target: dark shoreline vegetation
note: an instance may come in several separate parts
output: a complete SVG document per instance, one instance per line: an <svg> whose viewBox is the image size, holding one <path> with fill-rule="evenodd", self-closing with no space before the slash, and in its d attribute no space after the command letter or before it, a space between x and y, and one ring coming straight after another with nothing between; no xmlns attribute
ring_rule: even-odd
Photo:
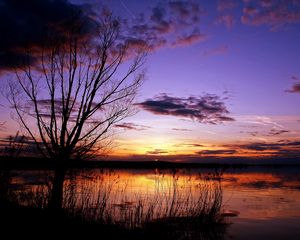
<svg viewBox="0 0 300 240"><path fill-rule="evenodd" d="M86 237L98 235L100 239L214 239L224 239L230 225L230 217L235 216L234 212L223 211L223 191L222 187L223 175L228 172L252 171L256 172L263 171L271 172L275 171L297 171L299 165L277 165L217 164L176 163L158 161L154 162L118 162L70 161L63 166L66 170L63 180L63 199L60 207L51 207L49 203L54 187L55 177L58 167L53 162L39 159L20 158L18 159L1 159L0 170L0 221L2 225L3 232L19 229L21 231L10 232L11 235L30 236L37 235L30 230L34 226L40 231L46 232L55 237L57 233L70 237L77 237L80 233ZM125 179L119 177L117 172L125 172L132 171L144 176L145 172L151 172L156 179L158 188L154 199L147 192L140 192L141 195L134 195L133 199L126 198L132 193ZM118 196L112 193L114 184L122 187L117 190ZM186 180L190 173L198 177L191 180ZM115 198L112 202L108 201L110 194ZM182 192L183 185L186 191ZM161 213L156 212L161 209ZM163 185L164 180L167 184Z"/></svg>
<svg viewBox="0 0 300 240"><path fill-rule="evenodd" d="M300 164L295 161L295 163L284 163L284 159L278 159L271 161L268 163L264 162L260 164L259 160L250 162L246 162L238 161L235 163L226 162L226 159L223 164L219 161L214 161L213 159L211 163L205 162L201 162L197 163L193 162L182 162L160 161L135 161L103 160L77 160L57 161L38 158L28 157L11 158L9 157L0 157L0 169L54 169L59 167L70 168L101 168L124 169L153 169L157 168L162 169L171 169L194 168L233 168L258 167L272 167L277 168L294 166L299 168Z"/></svg>
<svg viewBox="0 0 300 240"><path fill-rule="evenodd" d="M102 171L103 177L107 177L111 180L107 183L100 177L93 180L93 169L89 168L90 173L82 178L78 172L73 171L85 171L80 168L66 170L63 181L61 206L51 206L51 200L54 193L57 168L44 168L38 169L45 172L50 182L29 186L25 184L11 183L13 172L23 173L27 170L23 168L8 169L0 171L0 199L1 221L4 231L11 228L20 229L27 229L34 226L41 231L53 233L60 232L69 236L86 233L85 235L91 236L99 234L102 239L183 239L222 239L227 226L225 219L222 213L222 189L220 179L221 172L216 170L209 174L199 174L198 178L199 184L195 187L184 181L184 188L188 192L182 193L182 187L179 183L175 169L165 168L162 173L157 174L157 190L153 196L142 193L138 196L134 196L134 201L126 198L127 189L126 182L123 188L118 189L121 199L113 201L109 200L113 186L122 181L111 168L93 168ZM89 181L97 181L98 189L95 196L90 188ZM167 185L163 185L161 180L164 180L164 173L168 173L172 176ZM77 181L81 177L79 185ZM165 187L168 188L165 194Z"/></svg>

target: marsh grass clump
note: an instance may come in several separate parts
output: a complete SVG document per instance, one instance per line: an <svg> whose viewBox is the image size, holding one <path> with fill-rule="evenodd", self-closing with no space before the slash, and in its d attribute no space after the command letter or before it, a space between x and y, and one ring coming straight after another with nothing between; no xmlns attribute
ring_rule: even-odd
<svg viewBox="0 0 300 240"><path fill-rule="evenodd" d="M63 186L63 200L61 213L69 219L76 219L81 222L87 224L94 224L114 226L129 230L148 229L159 230L162 226L166 229L182 229L201 228L206 229L202 226L208 226L217 225L222 223L221 213L223 192L220 178L216 179L208 176L207 174L185 175L175 171L171 172L155 172L140 184L126 179L122 179L117 172L106 170L91 170L87 173L86 171L80 171L75 174L68 173ZM38 185L27 185L24 183L21 188L10 191L10 197L12 201L20 206L32 208L38 208L47 211L51 194L51 181Z"/></svg>

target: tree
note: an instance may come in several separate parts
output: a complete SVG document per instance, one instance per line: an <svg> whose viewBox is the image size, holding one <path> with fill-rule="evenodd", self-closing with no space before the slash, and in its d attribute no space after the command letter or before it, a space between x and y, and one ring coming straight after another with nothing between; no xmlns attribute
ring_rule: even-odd
<svg viewBox="0 0 300 240"><path fill-rule="evenodd" d="M45 45L39 53L38 60L33 63L29 59L35 49L27 49L28 60L19 67L14 69L14 79L9 83L8 98L15 111L17 119L35 143L39 151L43 157L60 160L67 160L73 158L84 158L104 147L103 143L109 136L109 130L113 124L133 113L131 106L137 91L144 77L144 73L141 68L144 62L147 50L146 46L133 48L128 39L122 35L120 22L113 18L111 14L106 13L95 23L93 37L81 37L82 27L76 20L62 26L64 34L57 36L46 36Z"/></svg>
<svg viewBox="0 0 300 240"><path fill-rule="evenodd" d="M50 33L44 33L44 46L40 48L32 47L27 49L22 55L21 64L14 68L13 78L8 85L7 97L16 113L15 117L28 134L43 157L57 160L49 202L49 208L60 211L63 201L63 188L66 170L65 160L76 158L85 158L105 147L106 141L110 137L109 130L113 124L134 113L132 105L136 93L144 78L142 67L147 53L147 44L136 44L129 38L123 35L120 22L105 10L99 19L91 21L94 25L86 32L86 26L78 16L73 16L71 20L62 23L55 26Z"/></svg>

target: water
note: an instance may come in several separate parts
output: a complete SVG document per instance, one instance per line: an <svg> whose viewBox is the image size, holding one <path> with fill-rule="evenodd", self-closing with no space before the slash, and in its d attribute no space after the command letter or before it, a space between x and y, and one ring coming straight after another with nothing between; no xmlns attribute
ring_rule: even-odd
<svg viewBox="0 0 300 240"><path fill-rule="evenodd" d="M130 215L139 203L143 208L146 213L152 207L153 218L161 218L171 211L177 216L183 216L188 211L192 211L202 197L203 191L207 191L208 199L212 199L218 192L218 187L222 188L222 212L233 215L225 218L228 225L223 239L300 239L300 168L292 167L275 168L267 167L249 167L241 169L226 169L221 176L219 171L216 172L212 169L204 169L179 170L175 172L170 170L104 170L99 169L74 171L66 179L64 185L64 206L70 204L77 205L84 205L90 208L105 200L117 221L137 221ZM52 171L13 171L10 175L10 188L16 192L33 191L46 194L53 175ZM39 204L42 208L47 204L47 200L40 199L39 203L27 199L23 204ZM207 175L208 172L214 172L214 174ZM172 210L170 204L174 205Z"/></svg>
<svg viewBox="0 0 300 240"><path fill-rule="evenodd" d="M224 207L236 210L240 212L238 217L230 219L231 224L227 232L227 239L264 239L268 238L273 239L300 239L300 168L294 168L272 169L266 168L258 169L252 169L233 171L224 175Z"/></svg>

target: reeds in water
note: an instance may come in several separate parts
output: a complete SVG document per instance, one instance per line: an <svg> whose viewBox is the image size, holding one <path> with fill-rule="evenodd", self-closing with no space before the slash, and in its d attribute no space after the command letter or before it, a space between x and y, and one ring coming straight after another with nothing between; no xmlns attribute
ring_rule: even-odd
<svg viewBox="0 0 300 240"><path fill-rule="evenodd" d="M221 221L222 195L222 188L219 173L213 177L210 173L209 175L195 174L191 176L183 175L175 171L171 172L153 173L150 180L139 185L132 181L123 178L116 172L106 170L100 171L92 170L88 172L81 171L67 176L63 186L63 198L62 209L65 214L72 218L77 218L86 223L97 223L107 225L117 225L127 229L131 229L142 228L156 223L165 224L180 224L184 223L211 224L219 223ZM21 189L10 191L10 198L19 205L29 207L47 209L51 194L51 180L42 185L25 186Z"/></svg>

